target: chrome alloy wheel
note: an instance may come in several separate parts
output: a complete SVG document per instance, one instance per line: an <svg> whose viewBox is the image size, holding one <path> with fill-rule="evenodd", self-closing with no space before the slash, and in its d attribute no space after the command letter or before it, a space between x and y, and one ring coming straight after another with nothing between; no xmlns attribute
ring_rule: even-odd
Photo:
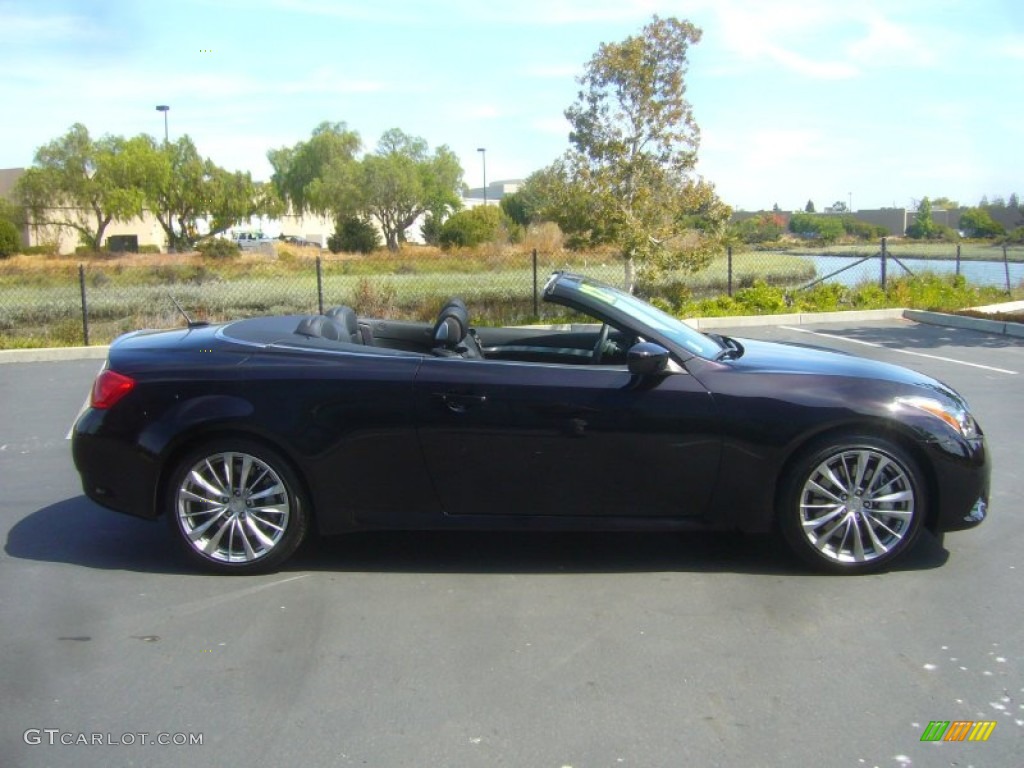
<svg viewBox="0 0 1024 768"><path fill-rule="evenodd" d="M175 494L175 511L179 528L197 554L220 563L242 564L255 562L273 552L287 532L292 511L289 492L284 482L271 466L255 456L241 452L222 452L209 455L194 463L181 479Z"/></svg>
<svg viewBox="0 0 1024 768"><path fill-rule="evenodd" d="M799 521L804 535L821 556L836 564L868 563L883 557L899 546L913 532L916 510L916 493L910 471L893 457L875 448L864 447L847 449L829 456L812 470L799 494Z"/></svg>

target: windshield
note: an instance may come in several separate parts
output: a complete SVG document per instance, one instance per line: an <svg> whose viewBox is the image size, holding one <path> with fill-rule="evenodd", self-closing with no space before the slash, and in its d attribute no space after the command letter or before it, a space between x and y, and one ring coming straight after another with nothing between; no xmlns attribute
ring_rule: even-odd
<svg viewBox="0 0 1024 768"><path fill-rule="evenodd" d="M610 306L631 317L640 323L665 336L678 345L699 356L710 359L716 358L723 351L723 346L713 339L699 332L680 320L634 296L605 284L593 282L584 278L574 277L566 280L576 284L576 288L579 292Z"/></svg>

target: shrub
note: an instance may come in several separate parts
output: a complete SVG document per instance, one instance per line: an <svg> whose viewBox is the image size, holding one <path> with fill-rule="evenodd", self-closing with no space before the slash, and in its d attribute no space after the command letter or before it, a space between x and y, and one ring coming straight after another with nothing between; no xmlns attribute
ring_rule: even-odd
<svg viewBox="0 0 1024 768"><path fill-rule="evenodd" d="M442 219L438 216L429 212L425 217L421 229L421 236L427 245L438 245L440 241L440 235L443 224Z"/></svg>
<svg viewBox="0 0 1024 768"><path fill-rule="evenodd" d="M332 253L346 252L351 253L370 253L382 246L379 232L372 223L364 219L355 216L342 218L337 221L335 231L328 239L327 246Z"/></svg>
<svg viewBox="0 0 1024 768"><path fill-rule="evenodd" d="M752 244L778 241L785 230L785 219L781 215L772 213L759 215L730 225L730 231L744 243Z"/></svg>
<svg viewBox="0 0 1024 768"><path fill-rule="evenodd" d="M480 206L471 209L458 212L445 221L440 234L440 243L443 248L448 249L454 247L474 247L483 243L496 240L502 233L502 214L499 208L492 206Z"/></svg>
<svg viewBox="0 0 1024 768"><path fill-rule="evenodd" d="M215 237L203 241L197 244L196 249L201 255L207 258L223 259L236 257L240 255L241 250L237 243L224 239Z"/></svg>
<svg viewBox="0 0 1024 768"><path fill-rule="evenodd" d="M749 313L758 314L768 314L786 311L788 304L785 292L780 288L770 286L763 280L757 279L751 287L737 291L734 297L737 303Z"/></svg>
<svg viewBox="0 0 1024 768"><path fill-rule="evenodd" d="M1013 230L1006 236L1005 241L1008 243L1024 243L1024 226L1018 227Z"/></svg>
<svg viewBox="0 0 1024 768"><path fill-rule="evenodd" d="M153 244L148 244L144 245L140 245L137 253L144 254L160 254L161 250L160 246Z"/></svg>
<svg viewBox="0 0 1024 768"><path fill-rule="evenodd" d="M55 242L47 242L39 245L23 247L20 252L24 255L37 255L54 256L59 255L59 245Z"/></svg>
<svg viewBox="0 0 1024 768"><path fill-rule="evenodd" d="M848 236L855 237L864 240L877 240L889 234L887 227L876 225L856 219L851 216L845 216L842 218L843 228Z"/></svg>
<svg viewBox="0 0 1024 768"><path fill-rule="evenodd" d="M555 222L542 222L542 223L530 225L521 244L527 250L535 249L544 253L554 253L562 250L564 238L561 230Z"/></svg>
<svg viewBox="0 0 1024 768"><path fill-rule="evenodd" d="M6 220L0 219L0 257L6 257L19 252L21 248L21 237L17 227L11 222Z"/></svg>
<svg viewBox="0 0 1024 768"><path fill-rule="evenodd" d="M839 239L845 232L843 220L839 217L804 213L796 213L791 217L789 225L790 231L803 236L815 237L826 243L832 243Z"/></svg>
<svg viewBox="0 0 1024 768"><path fill-rule="evenodd" d="M987 238L1007 234L1003 225L993 219L987 210L980 208L969 208L961 217L959 225L968 237Z"/></svg>

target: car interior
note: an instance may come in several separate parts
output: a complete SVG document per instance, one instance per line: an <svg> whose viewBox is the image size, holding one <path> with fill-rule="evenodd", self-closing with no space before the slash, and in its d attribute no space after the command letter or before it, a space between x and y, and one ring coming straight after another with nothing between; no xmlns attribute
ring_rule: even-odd
<svg viewBox="0 0 1024 768"><path fill-rule="evenodd" d="M352 308L344 305L333 307L323 314L301 318L293 333L315 347L323 347L322 341L370 346L380 350L400 351L450 358L499 360L555 364L590 365L625 365L627 349L638 339L607 324L593 323L573 324L555 327L501 327L477 329L471 326L468 310L462 298L451 298L441 309L433 323L360 318Z"/></svg>

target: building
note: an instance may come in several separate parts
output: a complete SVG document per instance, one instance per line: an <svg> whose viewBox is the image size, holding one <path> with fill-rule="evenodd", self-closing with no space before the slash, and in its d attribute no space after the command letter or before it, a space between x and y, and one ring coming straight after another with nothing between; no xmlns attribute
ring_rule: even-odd
<svg viewBox="0 0 1024 768"><path fill-rule="evenodd" d="M487 185L486 194L487 204L496 205L504 196L517 192L526 181L522 179L505 180L493 181ZM483 187L468 189L463 198L463 204L465 208L472 208L484 204L485 195Z"/></svg>

